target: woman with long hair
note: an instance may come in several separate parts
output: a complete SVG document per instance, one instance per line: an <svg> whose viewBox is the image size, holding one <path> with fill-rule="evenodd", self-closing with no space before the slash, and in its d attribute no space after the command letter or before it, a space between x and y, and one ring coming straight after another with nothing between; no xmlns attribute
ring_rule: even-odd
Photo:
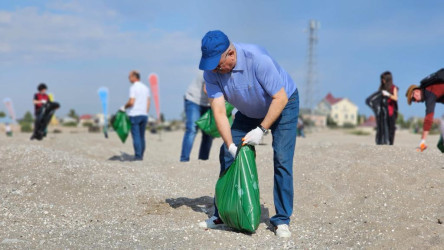
<svg viewBox="0 0 444 250"><path fill-rule="evenodd" d="M387 97L388 118L389 136L389 144L393 146L395 135L396 127L396 123L398 112L398 106L397 102L398 98L398 87L393 84L393 77L390 71L386 71L381 74L380 79L381 83L380 84L379 90L382 91L383 96Z"/></svg>

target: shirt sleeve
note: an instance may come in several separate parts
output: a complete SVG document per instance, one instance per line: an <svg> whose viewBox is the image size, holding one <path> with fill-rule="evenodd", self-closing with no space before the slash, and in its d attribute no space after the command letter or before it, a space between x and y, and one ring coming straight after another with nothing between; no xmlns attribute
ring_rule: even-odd
<svg viewBox="0 0 444 250"><path fill-rule="evenodd" d="M150 98L151 97L151 93L150 88L147 87L147 97Z"/></svg>
<svg viewBox="0 0 444 250"><path fill-rule="evenodd" d="M222 90L221 90L216 78L214 74L215 73L212 73L205 71L203 76L205 81L208 98L217 98L223 95Z"/></svg>
<svg viewBox="0 0 444 250"><path fill-rule="evenodd" d="M434 113L435 108L436 104L436 95L431 92L427 90L425 90L424 93L426 108L426 115L424 121L423 130L426 131L430 131L431 128L433 123Z"/></svg>
<svg viewBox="0 0 444 250"><path fill-rule="evenodd" d="M255 59L257 62L255 66L256 70L255 74L257 79L266 92L271 96L275 95L279 91L284 87L284 83L282 78L273 61L269 56L263 55Z"/></svg>
<svg viewBox="0 0 444 250"><path fill-rule="evenodd" d="M34 100L38 100L38 95L36 94L34 94Z"/></svg>

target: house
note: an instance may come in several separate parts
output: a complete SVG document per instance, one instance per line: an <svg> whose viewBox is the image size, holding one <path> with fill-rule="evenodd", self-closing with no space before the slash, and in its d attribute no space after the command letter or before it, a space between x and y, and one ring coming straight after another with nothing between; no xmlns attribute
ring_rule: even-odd
<svg viewBox="0 0 444 250"><path fill-rule="evenodd" d="M95 123L93 116L88 114L84 114L86 115L81 115L79 118L79 122L78 126L81 126L90 125Z"/></svg>
<svg viewBox="0 0 444 250"><path fill-rule="evenodd" d="M316 108L316 112L323 115L329 116L338 126L342 126L345 124L350 124L356 126L358 118L358 106L353 103L347 98L338 98L334 97L331 93L328 93L326 97L323 98Z"/></svg>
<svg viewBox="0 0 444 250"><path fill-rule="evenodd" d="M366 120L361 124L359 125L359 129L363 131L370 132L374 131L375 127L376 129L377 124L375 116L369 116L367 120Z"/></svg>

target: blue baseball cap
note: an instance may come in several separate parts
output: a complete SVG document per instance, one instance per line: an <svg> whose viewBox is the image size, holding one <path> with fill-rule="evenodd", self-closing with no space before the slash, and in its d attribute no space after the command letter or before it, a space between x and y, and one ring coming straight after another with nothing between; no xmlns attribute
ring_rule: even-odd
<svg viewBox="0 0 444 250"><path fill-rule="evenodd" d="M210 31L206 33L202 40L201 51L202 51L202 55L199 66L199 69L204 70L214 70L218 65L222 54L229 48L230 42L228 38L222 31L218 30L213 30L215 31Z"/></svg>

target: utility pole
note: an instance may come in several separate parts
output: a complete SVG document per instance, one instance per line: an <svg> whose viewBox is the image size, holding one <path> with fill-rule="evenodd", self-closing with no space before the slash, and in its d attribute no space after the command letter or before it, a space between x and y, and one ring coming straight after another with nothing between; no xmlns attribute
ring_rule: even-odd
<svg viewBox="0 0 444 250"><path fill-rule="evenodd" d="M315 20L310 20L309 25L309 40L307 64L307 79L305 93L305 106L309 109L311 114L313 115L314 108L315 94L317 93L316 88L316 45L318 41L318 37L317 32L320 26L319 22Z"/></svg>

